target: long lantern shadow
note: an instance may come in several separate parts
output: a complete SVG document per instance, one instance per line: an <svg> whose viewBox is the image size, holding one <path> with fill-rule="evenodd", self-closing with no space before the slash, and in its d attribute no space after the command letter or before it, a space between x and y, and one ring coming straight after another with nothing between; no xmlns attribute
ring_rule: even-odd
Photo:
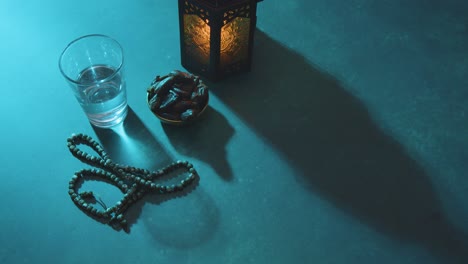
<svg viewBox="0 0 468 264"><path fill-rule="evenodd" d="M334 77L314 67L300 55L286 48L257 29L257 45L254 51L254 65L251 73L228 79L212 91L240 117L284 155L299 172L297 179L307 189L322 196L339 208L384 234L397 239L420 243L425 246L445 263L451 259L468 264L468 245L459 229L453 226L443 214L443 210L428 176L421 166L406 152L403 146L382 131L373 121L364 105L344 89Z"/></svg>

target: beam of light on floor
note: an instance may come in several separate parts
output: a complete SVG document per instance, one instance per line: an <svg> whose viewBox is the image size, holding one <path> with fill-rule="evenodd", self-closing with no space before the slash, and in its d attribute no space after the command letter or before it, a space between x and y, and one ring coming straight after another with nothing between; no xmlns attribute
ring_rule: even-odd
<svg viewBox="0 0 468 264"><path fill-rule="evenodd" d="M113 132L114 132L118 135L121 142L120 147L121 145L121 153L125 153L124 155L127 163L129 163L126 165L135 166L141 166L141 154L141 148L138 143L139 142L135 140L130 137L125 129L124 123L122 123L112 128Z"/></svg>

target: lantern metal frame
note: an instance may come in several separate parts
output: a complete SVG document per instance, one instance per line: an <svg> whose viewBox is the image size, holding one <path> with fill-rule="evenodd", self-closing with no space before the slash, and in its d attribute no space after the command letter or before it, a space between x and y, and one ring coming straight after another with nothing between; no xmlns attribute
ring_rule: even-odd
<svg viewBox="0 0 468 264"><path fill-rule="evenodd" d="M205 77L213 81L219 80L233 74L248 72L251 68L254 33L256 29L256 19L257 3L263 0L178 0L179 16L180 42L181 63L184 68L191 72ZM247 56L241 61L236 61L221 69L221 32L223 27L238 17L249 19L249 28L247 48ZM209 57L207 60L207 65L203 65L197 61L189 54L187 46L185 42L185 28L184 15L195 15L204 21L210 29L209 38Z"/></svg>

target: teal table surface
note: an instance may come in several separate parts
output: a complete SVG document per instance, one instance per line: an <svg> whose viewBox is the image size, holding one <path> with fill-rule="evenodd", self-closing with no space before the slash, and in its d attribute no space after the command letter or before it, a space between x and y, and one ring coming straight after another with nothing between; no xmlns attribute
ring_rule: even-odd
<svg viewBox="0 0 468 264"><path fill-rule="evenodd" d="M361 264L468 263L468 2L463 0L434 1L372 0L266 0L258 4L252 72L214 83L207 81L210 89L210 104L202 118L190 126L176 127L161 124L147 108L146 89L156 75L163 75L174 69L181 70L177 0L107 1L2 0L0 4L0 85L2 94L0 143L1 209L0 264L42 263L134 263L357 263ZM117 231L88 217L73 204L67 192L69 179L77 171L88 166L75 159L66 148L66 139L73 133L85 133L99 141L114 161L155 170L175 160L189 160L200 174L198 185L183 197L168 199L155 194L148 196L129 210L130 232ZM107 34L118 40L124 48L129 114L123 125L117 129L98 129L91 126L58 69L58 58L64 47L74 38L93 33ZM95 182L103 199L110 204L120 199L117 189Z"/></svg>

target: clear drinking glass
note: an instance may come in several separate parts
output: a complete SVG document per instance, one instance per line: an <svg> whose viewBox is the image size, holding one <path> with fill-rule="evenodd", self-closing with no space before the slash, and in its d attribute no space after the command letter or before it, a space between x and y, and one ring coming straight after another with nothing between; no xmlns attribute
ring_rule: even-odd
<svg viewBox="0 0 468 264"><path fill-rule="evenodd" d="M125 118L127 114L127 100L125 82L123 71L124 61L123 51L121 45L115 40L107 36L98 34L94 34L81 37L73 41L65 48L60 57L59 62L59 67L62 74L70 85L77 99L87 116L91 124L98 127L106 128L114 126L122 122Z"/></svg>

